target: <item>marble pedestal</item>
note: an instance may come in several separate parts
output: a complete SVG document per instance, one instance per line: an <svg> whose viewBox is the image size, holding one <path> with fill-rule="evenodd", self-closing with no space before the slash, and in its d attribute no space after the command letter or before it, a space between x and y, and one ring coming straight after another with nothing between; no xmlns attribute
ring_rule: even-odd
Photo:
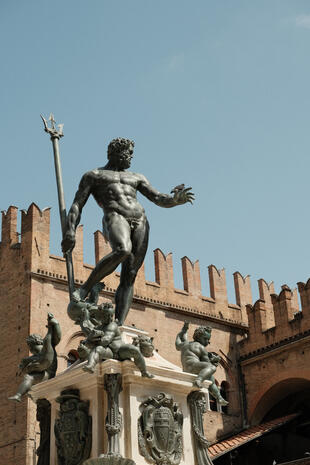
<svg viewBox="0 0 310 465"><path fill-rule="evenodd" d="M122 390L119 396L119 409L122 415L123 425L119 436L120 440L120 452L122 457L133 460L136 465L145 465L149 464L139 452L138 441L138 419L141 415L140 406L148 397L164 393L171 396L178 405L184 415L183 432L183 454L179 465L195 465L195 459L192 436L190 414L187 402L187 395L195 389L192 384L195 376L181 371L178 367L173 366L167 362L169 368L165 367L165 360L155 356L147 365L147 369L154 375L153 379L143 378L132 361L121 362L114 360L107 360L97 365L95 374L90 374L82 369L85 362L68 369L54 378L43 382L33 387L31 394L34 401L45 397L51 404L51 440L50 465L58 465L54 431L54 423L58 415L59 405L55 400L64 389L79 389L81 400L90 401L89 413L92 417L92 445L90 457L96 458L107 451L107 437L105 429L105 420L107 409L107 397L104 388L104 375L111 373L120 373L122 377ZM208 382L205 382L203 390L208 400Z"/></svg>

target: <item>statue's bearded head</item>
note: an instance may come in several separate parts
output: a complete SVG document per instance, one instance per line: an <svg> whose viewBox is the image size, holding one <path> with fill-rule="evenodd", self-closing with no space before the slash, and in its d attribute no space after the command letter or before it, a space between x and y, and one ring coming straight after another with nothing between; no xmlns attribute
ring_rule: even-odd
<svg viewBox="0 0 310 465"><path fill-rule="evenodd" d="M26 341L31 352L31 353L35 354L40 353L43 347L43 339L40 335L36 334L32 334L27 337Z"/></svg>
<svg viewBox="0 0 310 465"><path fill-rule="evenodd" d="M193 337L194 341L201 343L204 346L208 345L211 337L211 334L212 328L208 326L199 326L194 332L194 333Z"/></svg>
<svg viewBox="0 0 310 465"><path fill-rule="evenodd" d="M110 143L108 147L108 151L107 156L108 156L108 160L120 169L126 169L130 167L132 157L133 157L134 142L131 140L123 138L116 138L118 139L113 139Z"/></svg>

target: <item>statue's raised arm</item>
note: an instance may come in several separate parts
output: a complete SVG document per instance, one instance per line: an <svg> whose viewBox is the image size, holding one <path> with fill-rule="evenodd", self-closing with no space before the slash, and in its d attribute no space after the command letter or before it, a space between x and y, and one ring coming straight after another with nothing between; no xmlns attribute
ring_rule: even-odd
<svg viewBox="0 0 310 465"><path fill-rule="evenodd" d="M187 332L189 327L189 323L187 322L185 322L181 331L177 334L175 344L177 350L180 351L181 351L188 340L187 336Z"/></svg>

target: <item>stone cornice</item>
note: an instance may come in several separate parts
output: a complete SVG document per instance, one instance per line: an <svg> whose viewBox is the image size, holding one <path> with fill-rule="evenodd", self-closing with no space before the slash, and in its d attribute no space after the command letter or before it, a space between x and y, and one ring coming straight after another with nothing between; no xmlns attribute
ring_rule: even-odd
<svg viewBox="0 0 310 465"><path fill-rule="evenodd" d="M256 350L244 355L240 356L239 360L242 366L246 365L260 359L271 356L286 349L288 345L292 346L292 345L296 346L301 344L308 340L310 341L310 329L302 333L289 337L277 342Z"/></svg>
<svg viewBox="0 0 310 465"><path fill-rule="evenodd" d="M176 392L182 392L188 394L195 389L193 385L196 375L179 371L175 371L170 369L148 365L147 369L156 377L151 379L142 377L141 374L132 361L125 361L121 362L111 359L100 363L97 365L95 373L91 374L81 369L88 362L84 362L74 367L70 367L53 378L33 386L30 394L33 400L46 397L51 401L56 399L59 395L61 389L70 387L82 389L90 389L99 385L104 386L104 373L122 373L125 384L131 384L151 387L156 381L156 386L164 389L171 385ZM203 385L202 392L207 393L208 387L211 383L210 381L204 381Z"/></svg>

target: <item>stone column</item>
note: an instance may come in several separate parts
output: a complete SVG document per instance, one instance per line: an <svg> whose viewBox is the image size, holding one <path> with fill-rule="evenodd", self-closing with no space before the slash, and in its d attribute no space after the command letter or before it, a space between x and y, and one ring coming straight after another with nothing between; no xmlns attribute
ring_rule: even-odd
<svg viewBox="0 0 310 465"><path fill-rule="evenodd" d="M137 465L131 459L123 458L120 452L120 440L119 435L122 428L122 416L119 409L119 395L122 390L122 375L119 373L104 373L104 388L107 394L107 413L105 422L105 426L108 437L108 449L106 453L99 456L100 457L88 459L83 465Z"/></svg>
<svg viewBox="0 0 310 465"><path fill-rule="evenodd" d="M38 399L37 404L37 409L36 418L39 423L40 427L40 442L39 446L36 451L38 458L37 465L50 465L50 442L51 410L51 406L50 402L46 399Z"/></svg>
<svg viewBox="0 0 310 465"><path fill-rule="evenodd" d="M200 391L192 391L187 398L191 416L192 433L193 441L193 448L195 452L196 461L197 465L213 465L213 463L209 456L208 452L208 448L209 444L207 440L204 435L203 419L203 415L207 409L207 405L206 398L204 393Z"/></svg>
<svg viewBox="0 0 310 465"><path fill-rule="evenodd" d="M108 437L108 449L106 454L102 455L121 457L120 450L119 434L121 430L122 426L122 416L119 410L119 394L122 390L122 377L120 373L113 373L109 374L104 374L104 388L107 393L107 413L105 422L105 426Z"/></svg>

